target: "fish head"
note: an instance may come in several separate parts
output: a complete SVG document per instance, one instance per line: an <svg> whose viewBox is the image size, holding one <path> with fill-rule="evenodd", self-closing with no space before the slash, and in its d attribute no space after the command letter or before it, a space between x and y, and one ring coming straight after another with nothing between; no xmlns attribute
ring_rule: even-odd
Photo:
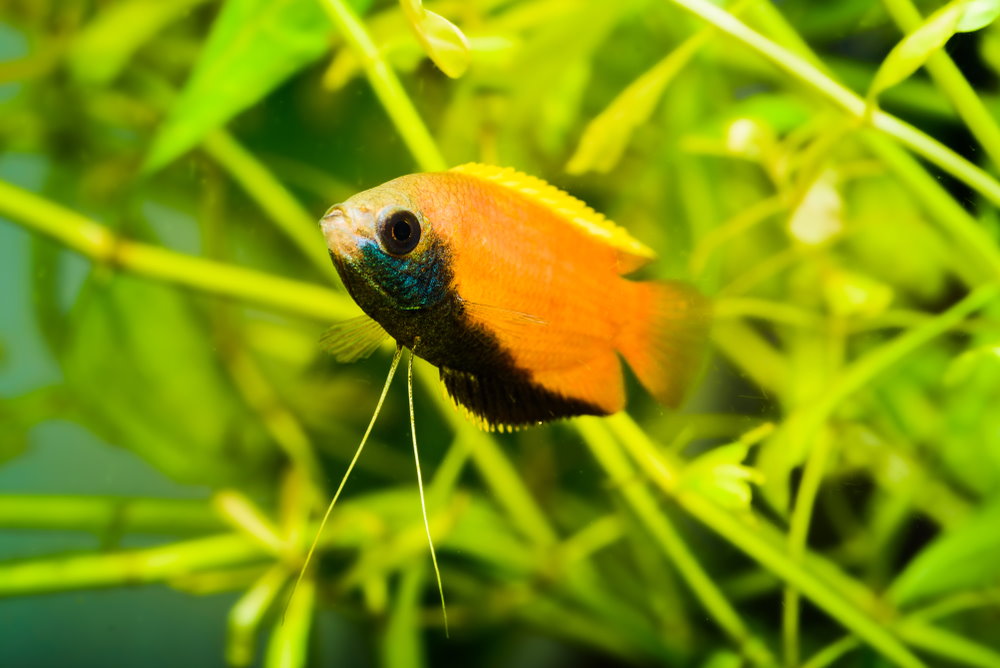
<svg viewBox="0 0 1000 668"><path fill-rule="evenodd" d="M427 308L438 303L447 296L450 279L445 244L437 236L417 197L408 192L405 181L397 180L360 193L328 209L320 224L331 256L341 278L357 302L365 307L364 301L377 301L373 306L383 312L387 309L412 310Z"/></svg>

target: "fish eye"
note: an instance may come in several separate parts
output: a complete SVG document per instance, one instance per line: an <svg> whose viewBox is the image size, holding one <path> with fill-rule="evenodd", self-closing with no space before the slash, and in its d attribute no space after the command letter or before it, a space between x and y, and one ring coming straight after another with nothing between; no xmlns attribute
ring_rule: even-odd
<svg viewBox="0 0 1000 668"><path fill-rule="evenodd" d="M381 218L378 232L383 248L393 255L405 255L411 252L417 245L421 236L421 229L419 221L413 212L403 209L398 209L385 214Z"/></svg>

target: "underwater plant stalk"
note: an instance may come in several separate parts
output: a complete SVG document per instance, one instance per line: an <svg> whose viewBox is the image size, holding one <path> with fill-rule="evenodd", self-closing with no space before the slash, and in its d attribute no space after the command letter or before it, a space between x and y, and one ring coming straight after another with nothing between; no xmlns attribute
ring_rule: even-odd
<svg viewBox="0 0 1000 668"><path fill-rule="evenodd" d="M639 427L624 413L606 419L609 427L624 448L665 494L675 499L685 511L787 583L794 586L815 604L864 640L872 647L897 664L906 668L925 668L924 664L879 620L861 608L808 567L791 559L786 550L761 535L760 526L754 527L700 494L678 489L676 483L679 474L661 455L658 449Z"/></svg>
<svg viewBox="0 0 1000 668"><path fill-rule="evenodd" d="M948 99L967 127L989 156L995 166L1000 166L1000 128L980 98L946 50L942 49L928 57L925 66L935 84ZM921 25L923 18L911 0L881 0L888 13L905 34L909 34Z"/></svg>
<svg viewBox="0 0 1000 668"><path fill-rule="evenodd" d="M351 7L342 0L322 0L323 6L346 40L354 50L366 73L368 80L394 125L422 171L442 171L448 166L438 147L391 67L386 63L365 27Z"/></svg>
<svg viewBox="0 0 1000 668"><path fill-rule="evenodd" d="M284 186L253 154L248 151L229 133L224 130L217 130L206 137L201 146L244 190L264 211L282 232L314 266L321 275L338 284L336 271L322 245L317 243L319 233L314 218Z"/></svg>
<svg viewBox="0 0 1000 668"><path fill-rule="evenodd" d="M815 91L846 112L860 123L865 122L867 106L863 98L834 80L826 73L807 60L752 29L736 17L708 0L671 0L677 5L704 20L761 55L803 85ZM910 124L880 110L874 110L870 117L870 124L981 193L995 205L1000 207L1000 183L986 172Z"/></svg>
<svg viewBox="0 0 1000 668"><path fill-rule="evenodd" d="M0 180L0 213L27 228L54 239L96 262L127 270L135 274L217 295L246 301L328 322L357 316L357 308L347 295L309 283L276 277L270 274L172 251L161 247L125 240L106 227L74 211L52 202L40 196Z"/></svg>
<svg viewBox="0 0 1000 668"><path fill-rule="evenodd" d="M752 635L744 622L700 564L666 516L659 508L656 500L639 481L640 474L630 463L603 422L609 418L584 418L577 419L575 424L595 458L605 471L633 511L637 515L702 605L715 621L735 642L756 665L772 665L773 661L763 644Z"/></svg>

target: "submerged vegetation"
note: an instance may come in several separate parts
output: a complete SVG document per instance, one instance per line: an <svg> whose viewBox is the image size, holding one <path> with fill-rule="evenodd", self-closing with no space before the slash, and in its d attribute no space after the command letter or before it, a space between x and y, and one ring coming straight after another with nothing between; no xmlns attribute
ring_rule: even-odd
<svg viewBox="0 0 1000 668"><path fill-rule="evenodd" d="M7 665L120 662L131 633L156 635L131 651L144 662L285 666L374 663L401 668L452 660L471 665L881 666L1000 666L1000 247L998 239L1000 128L998 2L607 0L372 2L365 0L12 1L0 8L0 219L0 661ZM404 390L397 383L294 598L288 597L327 501L364 432L390 359L387 353L348 367L324 358L316 344L325 326L358 313L330 265L316 221L328 206L391 177L471 161L512 166L568 189L660 253L643 277L689 279L714 298L713 357L682 411L667 413L631 382L628 414L571 420L511 434L481 433L443 398L433 367L417 362L414 397L429 515L444 583L451 637L446 641L417 498ZM105 654L93 642L90 616L107 620ZM130 593L116 617L97 589ZM107 473L115 447L138 455ZM157 584L182 593L163 606Z"/></svg>

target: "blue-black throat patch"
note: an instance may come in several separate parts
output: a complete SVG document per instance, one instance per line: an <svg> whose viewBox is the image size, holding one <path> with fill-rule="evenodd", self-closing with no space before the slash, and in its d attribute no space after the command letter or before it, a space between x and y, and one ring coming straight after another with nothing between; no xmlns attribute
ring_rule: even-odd
<svg viewBox="0 0 1000 668"><path fill-rule="evenodd" d="M349 293L367 315L376 321L398 342L439 368L441 379L451 397L489 428L514 428L577 415L606 415L605 411L588 402L551 391L533 382L529 371L518 367L510 354L487 328L471 321L453 283L450 249L437 239L418 257L397 257L385 253L374 240L361 245L361 262L346 262L331 252L331 258Z"/></svg>
<svg viewBox="0 0 1000 668"><path fill-rule="evenodd" d="M445 298L452 273L447 270L444 250L439 242L433 242L418 256L410 255L399 257L385 253L376 241L367 239L360 242L361 262L368 281L377 289L384 291L388 299L395 302L400 310L415 310L429 307Z"/></svg>

